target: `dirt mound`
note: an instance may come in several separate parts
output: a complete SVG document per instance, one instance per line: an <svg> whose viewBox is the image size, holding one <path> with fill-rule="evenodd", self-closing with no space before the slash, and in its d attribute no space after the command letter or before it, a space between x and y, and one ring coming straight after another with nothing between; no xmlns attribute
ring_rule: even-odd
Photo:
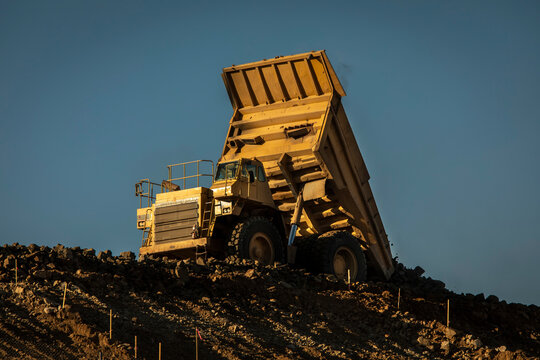
<svg viewBox="0 0 540 360"><path fill-rule="evenodd" d="M451 358L460 359L531 359L540 357L540 307L500 302L495 296L459 295L446 290L443 282L422 277L422 268L408 269L399 264L394 278L389 282L354 283L350 286L330 275L314 275L283 265L268 268L245 260L234 264L213 260L195 262L148 258L138 262L131 252L114 258L110 252L101 252L96 256L93 249L15 245L0 247L0 359L97 359L101 355L103 359L133 359L136 335L138 359L157 359L161 342L162 359L193 359L195 355L195 328L200 329L199 354L201 359L298 359L302 358L367 359ZM447 304L450 300L450 328L446 327ZM109 339L110 315L112 309L112 339ZM61 307L66 283L66 307ZM15 262L17 262L17 284L15 284Z"/></svg>

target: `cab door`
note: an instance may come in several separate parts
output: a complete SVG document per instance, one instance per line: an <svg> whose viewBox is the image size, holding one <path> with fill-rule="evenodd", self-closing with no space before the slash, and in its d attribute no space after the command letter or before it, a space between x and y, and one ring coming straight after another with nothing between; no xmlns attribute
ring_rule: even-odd
<svg viewBox="0 0 540 360"><path fill-rule="evenodd" d="M257 171L257 166L254 164L250 162L246 162L243 169L248 183L248 198L253 200L258 201L258 196Z"/></svg>

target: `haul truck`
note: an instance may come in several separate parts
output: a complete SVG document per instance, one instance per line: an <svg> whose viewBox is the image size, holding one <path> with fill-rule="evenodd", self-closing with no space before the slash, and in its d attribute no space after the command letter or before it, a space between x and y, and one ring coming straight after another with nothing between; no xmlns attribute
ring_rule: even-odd
<svg viewBox="0 0 540 360"><path fill-rule="evenodd" d="M146 179L136 184L136 192L141 198L141 206L137 212L137 227L143 231L143 242L139 253L173 257L207 256L249 258L268 264L278 261L298 262L314 271L334 274L339 277L360 281L365 279L367 267L388 279L394 271L388 239L369 184L369 175L340 99L346 95L324 50L224 68L222 76L234 111L229 126L221 156L214 171L213 163L207 160L169 165L169 178L157 185ZM204 177L213 177L210 187L200 186ZM183 169L182 177L173 177L173 169ZM195 175L188 175L185 170L196 166ZM191 180L198 182L191 187L185 184ZM201 171L205 164L212 170Z"/></svg>

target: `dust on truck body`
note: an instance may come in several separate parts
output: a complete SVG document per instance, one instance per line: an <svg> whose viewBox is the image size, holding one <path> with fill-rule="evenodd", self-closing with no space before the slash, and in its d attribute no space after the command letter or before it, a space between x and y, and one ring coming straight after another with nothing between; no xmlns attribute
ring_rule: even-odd
<svg viewBox="0 0 540 360"><path fill-rule="evenodd" d="M157 236L141 246L141 254L173 254L177 246L197 252L199 247L206 247L209 253L252 258L267 262L284 261L286 249L289 262L297 261L316 271L332 272L343 278L350 271L352 279L361 280L365 278L366 258L370 268L389 279L393 271L392 257L387 237L369 183L369 175L341 102L345 93L324 51L318 51L224 68L222 76L234 110L211 188L182 189L170 181L164 181L166 192L157 195L155 204L138 210L139 227L148 233L158 230L158 223L173 228L184 224L185 238L160 242ZM178 223L159 222L160 216L168 211ZM181 199L192 199L192 208L200 209L187 217L182 214L190 202Z"/></svg>

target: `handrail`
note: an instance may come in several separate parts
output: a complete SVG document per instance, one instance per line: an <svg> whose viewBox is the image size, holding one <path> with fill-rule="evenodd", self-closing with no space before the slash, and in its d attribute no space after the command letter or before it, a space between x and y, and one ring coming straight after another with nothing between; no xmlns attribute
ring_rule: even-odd
<svg viewBox="0 0 540 360"><path fill-rule="evenodd" d="M143 198L147 198L147 207L150 207L152 204L152 200L155 200L154 190L154 186L159 186L162 192L163 189L161 184L154 183L147 179L142 179L137 183L135 185L135 195L140 197L140 208L142 208ZM147 187L145 192L144 183Z"/></svg>
<svg viewBox="0 0 540 360"><path fill-rule="evenodd" d="M204 176L205 177L209 177L213 180L214 172L214 162L211 160L197 160L193 161L185 162L175 164L167 165L168 171L168 181L170 182L179 180L183 181L183 189L186 189L186 179L197 178L197 187L201 186L200 185L200 177ZM196 164L197 168L197 173L194 175L186 175L186 166L190 164ZM211 163L211 174L201 173L200 170L201 163ZM173 178L172 176L173 168L182 166L183 173L182 177Z"/></svg>
<svg viewBox="0 0 540 360"><path fill-rule="evenodd" d="M211 160L196 160L187 162L168 165L168 182L176 181L179 180L183 182L183 189L186 189L186 180L189 179L197 178L197 187L200 187L200 177L209 177L213 181L214 173L214 162ZM154 187L159 187L161 193L168 190L163 183L160 184L152 182L148 179L142 179L137 183L135 185L135 195L140 198L140 208L142 208L143 198L146 198L147 207L152 207L152 200L156 200L156 193ZM172 178L173 168L177 167L182 166L183 172L183 177ZM187 165L191 164L196 164L197 172L195 175L186 175ZM211 163L211 174L201 173L201 163Z"/></svg>

